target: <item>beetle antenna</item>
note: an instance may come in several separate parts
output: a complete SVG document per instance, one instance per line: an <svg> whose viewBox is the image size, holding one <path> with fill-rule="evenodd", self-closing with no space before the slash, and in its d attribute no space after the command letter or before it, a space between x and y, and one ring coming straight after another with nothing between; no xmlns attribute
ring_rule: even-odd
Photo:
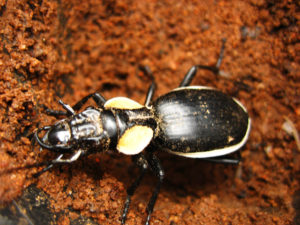
<svg viewBox="0 0 300 225"><path fill-rule="evenodd" d="M32 168L36 168L44 166L51 164L52 164L52 161L43 161L45 162L36 163L23 166L16 167L12 168L5 169L5 170L0 172L0 175L2 175L14 172L20 170L28 169ZM35 173L33 176L35 177Z"/></svg>
<svg viewBox="0 0 300 225"><path fill-rule="evenodd" d="M33 174L33 177L36 178L37 178L42 174L52 168L54 164L53 165L52 161L49 162L48 160L46 165L48 166L45 167L40 171Z"/></svg>

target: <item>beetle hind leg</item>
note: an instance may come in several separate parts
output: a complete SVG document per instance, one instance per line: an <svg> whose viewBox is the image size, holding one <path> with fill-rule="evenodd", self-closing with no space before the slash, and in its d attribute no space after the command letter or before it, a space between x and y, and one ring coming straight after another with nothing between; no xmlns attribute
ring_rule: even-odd
<svg viewBox="0 0 300 225"><path fill-rule="evenodd" d="M233 164L235 165L239 164L241 160L241 155L239 150L237 153L236 159L235 157L228 157L222 156L224 157L211 158L203 159L206 161L217 163L229 164Z"/></svg>
<svg viewBox="0 0 300 225"><path fill-rule="evenodd" d="M189 86L196 74L199 68L200 69L208 70L216 74L220 73L219 72L219 68L221 64L224 55L225 45L226 39L222 39L222 44L217 62L215 66L208 66L199 64L197 65L192 66L186 74L184 78L180 84L179 87L185 87Z"/></svg>
<svg viewBox="0 0 300 225"><path fill-rule="evenodd" d="M96 92L86 96L76 103L72 108L77 111L78 110L91 98L93 98L93 99L97 105L98 107L102 107L105 104L106 100L102 95Z"/></svg>
<svg viewBox="0 0 300 225"><path fill-rule="evenodd" d="M151 70L148 66L141 66L140 68L145 74L146 75L151 78L152 82L149 88L148 89L148 90L145 101L144 105L147 106L151 103L154 93L156 89L156 85L154 77Z"/></svg>

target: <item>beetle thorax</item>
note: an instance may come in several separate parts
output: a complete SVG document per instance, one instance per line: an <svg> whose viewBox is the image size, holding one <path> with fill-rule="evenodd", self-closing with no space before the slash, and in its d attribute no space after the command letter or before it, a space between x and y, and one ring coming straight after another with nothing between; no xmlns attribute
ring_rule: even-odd
<svg viewBox="0 0 300 225"><path fill-rule="evenodd" d="M103 130L100 115L101 117L101 113L98 109L88 108L82 112L73 116L69 122L70 123L72 138L75 140L80 140L88 138L98 137L102 134Z"/></svg>

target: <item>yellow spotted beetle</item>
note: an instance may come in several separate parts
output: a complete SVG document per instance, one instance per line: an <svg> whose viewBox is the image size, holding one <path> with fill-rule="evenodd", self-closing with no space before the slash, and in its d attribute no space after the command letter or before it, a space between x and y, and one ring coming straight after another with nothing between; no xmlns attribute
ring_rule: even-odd
<svg viewBox="0 0 300 225"><path fill-rule="evenodd" d="M127 190L127 197L121 219L121 224L125 224L131 198L147 170L151 170L158 179L155 189L147 206L147 216L145 224L149 224L151 214L164 178L164 171L158 159L154 154L156 150L165 150L172 154L185 157L206 159L214 162L229 163L238 163L240 159L226 158L226 155L237 151L244 145L248 138L250 130L250 119L246 110L239 101L215 89L202 86L189 86L199 68L218 73L224 50L224 40L218 61L215 66L195 65L188 71L179 87L153 101L152 99L156 86L154 79L148 91L144 106L128 98L118 97L107 100L98 93L89 94L72 107L60 101L59 102L66 111L59 111L47 109L47 113L54 116L66 116L66 118L59 121L53 125L40 128L34 133L34 138L41 147L59 153L58 157L50 162L38 174L45 172L56 164L65 164L75 162L80 156L98 152L104 152L110 150L115 150L126 155L131 155L134 163L140 168L141 172L135 181ZM80 113L76 113L91 97L98 107L88 107ZM153 78L150 68L144 67L147 74ZM71 154L70 158L64 158L65 154ZM43 131L43 137L39 137Z"/></svg>

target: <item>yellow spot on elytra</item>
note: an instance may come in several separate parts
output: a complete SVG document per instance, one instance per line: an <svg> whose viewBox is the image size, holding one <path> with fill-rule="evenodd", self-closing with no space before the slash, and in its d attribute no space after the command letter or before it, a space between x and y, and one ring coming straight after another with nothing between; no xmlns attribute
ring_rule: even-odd
<svg viewBox="0 0 300 225"><path fill-rule="evenodd" d="M144 107L144 106L135 101L125 97L114 97L116 98L109 99L104 105L104 106L106 109L109 108L128 109L136 109Z"/></svg>
<svg viewBox="0 0 300 225"><path fill-rule="evenodd" d="M118 151L127 155L134 155L139 153L145 149L152 139L153 135L153 130L150 128L146 126L136 125L126 130L124 134L121 137L118 142L117 149Z"/></svg>
<svg viewBox="0 0 300 225"><path fill-rule="evenodd" d="M227 141L229 143L233 141L235 139L231 136L228 136Z"/></svg>

